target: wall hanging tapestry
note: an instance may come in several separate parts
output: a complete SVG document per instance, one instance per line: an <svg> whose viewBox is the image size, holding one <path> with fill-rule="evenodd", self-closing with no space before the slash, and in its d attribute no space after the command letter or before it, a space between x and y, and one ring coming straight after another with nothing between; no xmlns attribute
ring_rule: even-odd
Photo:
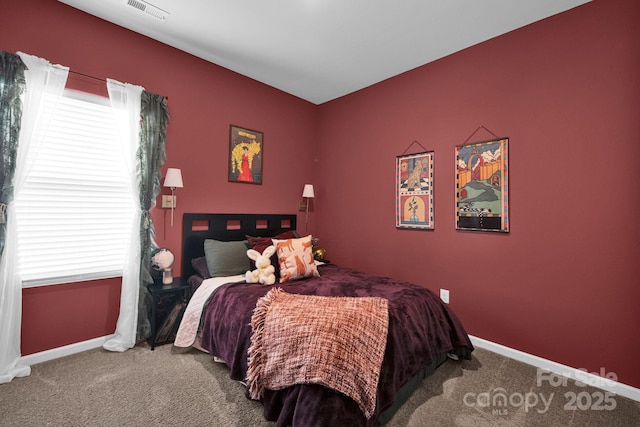
<svg viewBox="0 0 640 427"><path fill-rule="evenodd" d="M238 182L254 184L262 184L263 138L263 133L258 131L253 130L231 125L230 130L229 172L228 179L231 182Z"/></svg>
<svg viewBox="0 0 640 427"><path fill-rule="evenodd" d="M433 185L434 171L434 151L396 156L396 228L424 229L434 229Z"/></svg>
<svg viewBox="0 0 640 427"><path fill-rule="evenodd" d="M456 230L480 231L509 232L508 193L508 138L500 138L494 140L462 145L455 147L456 174Z"/></svg>

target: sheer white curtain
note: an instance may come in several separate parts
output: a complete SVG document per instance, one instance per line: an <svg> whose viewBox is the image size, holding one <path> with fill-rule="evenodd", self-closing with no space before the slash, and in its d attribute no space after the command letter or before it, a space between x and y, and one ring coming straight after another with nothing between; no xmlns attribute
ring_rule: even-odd
<svg viewBox="0 0 640 427"><path fill-rule="evenodd" d="M19 52L18 54L27 66L25 73L26 89L23 100L23 110L14 181L14 200L18 199L31 165L38 154L44 132L36 130L45 129L51 118L53 111L43 108L45 96L61 97L67 78L69 69L58 65L53 65L44 59ZM20 339L22 308L22 283L17 266L17 228L15 212L15 203L11 202L8 206L6 246L0 264L0 383L10 382L15 377L29 376L31 368L20 363Z"/></svg>
<svg viewBox="0 0 640 427"><path fill-rule="evenodd" d="M107 84L111 105L115 112L124 158L129 170L132 193L136 202L138 214L134 216L131 226L131 241L129 251L126 257L123 273L119 314L114 337L110 338L103 346L107 350L121 352L133 347L136 343L136 333L138 318L139 283L140 277L140 219L142 214L140 203L137 172L138 167L137 152L139 144L141 100L142 87L118 82L114 80L108 79Z"/></svg>

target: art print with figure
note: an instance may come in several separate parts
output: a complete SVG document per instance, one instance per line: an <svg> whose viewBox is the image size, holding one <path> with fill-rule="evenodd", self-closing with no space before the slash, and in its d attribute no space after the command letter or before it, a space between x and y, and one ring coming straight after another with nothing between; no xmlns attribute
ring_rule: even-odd
<svg viewBox="0 0 640 427"><path fill-rule="evenodd" d="M258 131L231 125L230 131L229 173L228 178L229 182L237 182L253 184L262 184L263 137L263 133Z"/></svg>
<svg viewBox="0 0 640 427"><path fill-rule="evenodd" d="M434 212L433 201L434 194L433 190L434 176L434 151L404 155L396 157L396 228L425 229L434 229Z"/></svg>
<svg viewBox="0 0 640 427"><path fill-rule="evenodd" d="M508 137L494 140L462 145L455 148L456 171L456 230L500 232L509 232L508 187Z"/></svg>

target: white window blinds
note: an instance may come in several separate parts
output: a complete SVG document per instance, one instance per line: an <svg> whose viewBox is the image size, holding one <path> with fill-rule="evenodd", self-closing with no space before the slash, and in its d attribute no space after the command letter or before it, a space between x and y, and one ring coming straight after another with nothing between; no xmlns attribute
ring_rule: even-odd
<svg viewBox="0 0 640 427"><path fill-rule="evenodd" d="M65 96L59 101L51 123L46 130L46 136L29 172L24 187L16 199L19 269L25 286L71 282L121 275L129 243L136 205L132 197L130 177L127 171L112 110L105 98L65 91Z"/></svg>

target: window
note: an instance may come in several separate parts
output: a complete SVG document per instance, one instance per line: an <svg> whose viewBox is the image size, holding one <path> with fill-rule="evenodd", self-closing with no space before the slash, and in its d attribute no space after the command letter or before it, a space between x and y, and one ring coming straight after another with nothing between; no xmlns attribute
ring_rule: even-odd
<svg viewBox="0 0 640 427"><path fill-rule="evenodd" d="M119 276L122 272L129 246L136 205L133 198L131 178L128 173L113 113L108 99L66 90L64 96L59 102L42 144L33 162L22 190L15 200L17 220L19 269L24 286L61 283ZM52 108L54 104L51 99L47 107Z"/></svg>

